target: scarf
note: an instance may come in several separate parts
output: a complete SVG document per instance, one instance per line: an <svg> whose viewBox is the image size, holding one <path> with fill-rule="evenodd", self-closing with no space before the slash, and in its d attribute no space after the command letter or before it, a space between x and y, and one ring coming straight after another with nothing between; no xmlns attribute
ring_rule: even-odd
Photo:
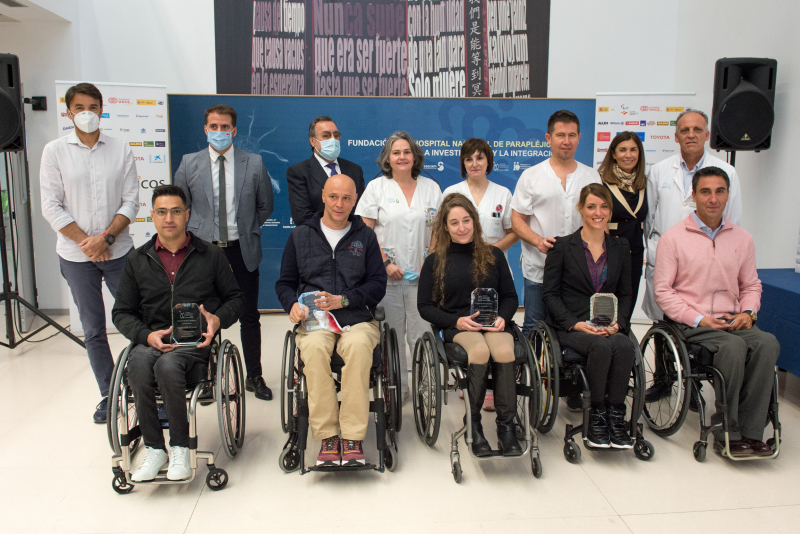
<svg viewBox="0 0 800 534"><path fill-rule="evenodd" d="M615 176L621 183L624 189L628 191L633 192L633 183L636 178L636 173L629 174L624 171L615 163L613 167L613 171Z"/></svg>

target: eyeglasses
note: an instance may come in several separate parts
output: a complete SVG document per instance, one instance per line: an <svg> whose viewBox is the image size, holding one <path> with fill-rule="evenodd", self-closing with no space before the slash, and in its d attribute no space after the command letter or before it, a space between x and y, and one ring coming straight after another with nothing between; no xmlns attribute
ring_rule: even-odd
<svg viewBox="0 0 800 534"><path fill-rule="evenodd" d="M165 218L168 213L174 218L178 218L182 216L187 210L182 208L173 208L168 210L166 209L158 209L154 210L154 215L160 218Z"/></svg>

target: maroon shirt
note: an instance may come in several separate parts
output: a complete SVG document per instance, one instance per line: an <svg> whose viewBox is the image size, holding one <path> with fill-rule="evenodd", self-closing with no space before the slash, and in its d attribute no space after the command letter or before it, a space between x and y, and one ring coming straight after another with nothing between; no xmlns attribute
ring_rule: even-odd
<svg viewBox="0 0 800 534"><path fill-rule="evenodd" d="M187 253L191 237L188 231L186 239L179 249L174 253L165 248L161 243L159 237L156 238L155 249L172 283L174 283L175 275L179 268Z"/></svg>
<svg viewBox="0 0 800 534"><path fill-rule="evenodd" d="M595 261L586 241L583 241L583 244L585 255L591 278L596 293L599 292L607 280L607 258L605 240L603 243L603 252L599 258Z"/></svg>

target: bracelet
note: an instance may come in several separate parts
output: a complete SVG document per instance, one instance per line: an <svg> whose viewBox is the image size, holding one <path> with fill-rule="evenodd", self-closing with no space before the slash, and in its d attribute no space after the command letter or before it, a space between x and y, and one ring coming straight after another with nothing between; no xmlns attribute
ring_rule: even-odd
<svg viewBox="0 0 800 534"><path fill-rule="evenodd" d="M391 259L388 259L383 262L384 267L388 267L392 262Z"/></svg>

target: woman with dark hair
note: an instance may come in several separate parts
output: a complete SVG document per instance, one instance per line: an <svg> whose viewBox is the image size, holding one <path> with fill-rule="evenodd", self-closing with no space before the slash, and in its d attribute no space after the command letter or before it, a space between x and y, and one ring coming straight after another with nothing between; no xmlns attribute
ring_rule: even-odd
<svg viewBox="0 0 800 534"><path fill-rule="evenodd" d="M451 193L460 193L473 202L478 214L482 230L482 237L486 243L497 247L505 253L506 261L508 258L508 249L520 239L511 227L511 210L509 206L512 198L511 192L506 188L489 180L487 176L493 170L493 153L490 146L484 139L470 138L464 142L461 148L460 159L461 174L463 181L447 188L443 193L445 197ZM494 411L493 391L487 391L484 406L485 411Z"/></svg>
<svg viewBox="0 0 800 534"><path fill-rule="evenodd" d="M420 315L434 326L443 330L444 342L461 344L468 356L468 399L471 408L472 450L476 456L491 456L491 448L483 434L480 411L487 385L491 359L491 369L495 390L496 421L498 441L505 456L518 456L523 453L516 436L513 422L516 412L516 384L514 368L514 341L511 331L511 320L518 307L518 299L509 267L502 250L484 242L480 219L472 201L457 192L445 197L434 227L434 245L422 268L417 299ZM493 288L498 294L498 318L492 327L483 327L475 321L478 314L470 314L472 291L478 288Z"/></svg>
<svg viewBox="0 0 800 534"><path fill-rule="evenodd" d="M609 232L612 236L625 238L629 243L631 251L631 303L627 319L629 324L635 305L642 275L645 248L644 235L644 222L648 212L648 203L646 189L647 180L643 145L638 135L634 132L626 131L616 135L610 145L603 162L598 169L603 183L612 194L611 216L608 224Z"/></svg>
<svg viewBox="0 0 800 534"><path fill-rule="evenodd" d="M430 326L421 318L417 310L417 285L420 270L431 242L431 231L442 196L440 188L436 182L420 175L424 161L424 153L407 132L397 131L388 137L377 162L384 175L369 182L355 210L355 214L361 216L364 222L374 230L379 241L388 278L386 295L380 305L384 308L388 324L397 331L399 350L399 360L404 401L408 398L408 372L407 355L409 350Z"/></svg>
<svg viewBox="0 0 800 534"><path fill-rule="evenodd" d="M630 278L630 248L626 239L608 235L606 231L611 212L612 194L601 184L588 184L581 191L577 207L584 225L573 234L556 238L554 245L547 253L544 271L543 300L548 312L547 323L556 329L561 348L568 348L588 358L586 371L591 393L591 410L588 436L584 436L590 446L601 448L631 448L633 443L625 425L625 399L635 355L635 346L628 336L629 328L628 316L631 303ZM605 327L595 327L590 322L590 299L596 293L612 293L618 300L617 321Z"/></svg>

